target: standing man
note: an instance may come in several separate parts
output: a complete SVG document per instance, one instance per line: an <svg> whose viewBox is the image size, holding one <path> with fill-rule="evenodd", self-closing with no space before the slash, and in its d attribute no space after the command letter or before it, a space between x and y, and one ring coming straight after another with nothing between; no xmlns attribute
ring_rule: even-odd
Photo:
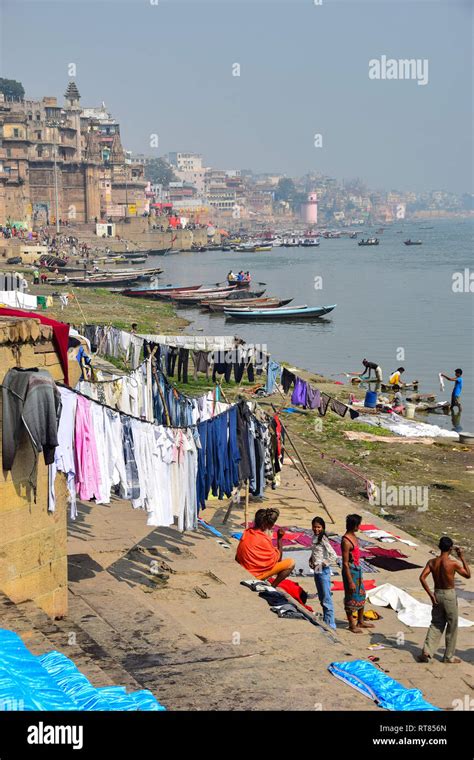
<svg viewBox="0 0 474 760"><path fill-rule="evenodd" d="M362 379L368 370L367 380L371 379L372 370L374 370L375 375L377 382L382 382L383 377L382 376L382 369L378 364L374 362L370 362L364 358L362 362L364 366L364 371L358 376Z"/></svg>
<svg viewBox="0 0 474 760"><path fill-rule="evenodd" d="M418 659L421 662L429 662L436 651L443 633L446 627L446 647L443 662L451 664L456 664L462 661L455 656L458 622L458 608L455 587L455 573L467 579L471 577L471 571L464 557L463 550L459 547L454 547L461 564L449 556L453 547L453 540L449 537L443 536L439 542L440 555L428 562L420 576L420 582L432 601L432 615L431 624L425 640L422 652ZM431 591L427 583L427 579L431 572L434 583L434 592Z"/></svg>
<svg viewBox="0 0 474 760"><path fill-rule="evenodd" d="M33 276L34 280L33 281L35 285L39 284L40 280L39 279L39 271L36 267L33 271Z"/></svg>
<svg viewBox="0 0 474 760"><path fill-rule="evenodd" d="M450 377L445 374L441 373L441 377L454 383L454 387L452 392L450 409L452 410L456 407L458 407L459 411L462 412L462 407L460 401L460 397L462 392L463 386L463 377L462 379L463 370L459 368L455 370L455 377Z"/></svg>

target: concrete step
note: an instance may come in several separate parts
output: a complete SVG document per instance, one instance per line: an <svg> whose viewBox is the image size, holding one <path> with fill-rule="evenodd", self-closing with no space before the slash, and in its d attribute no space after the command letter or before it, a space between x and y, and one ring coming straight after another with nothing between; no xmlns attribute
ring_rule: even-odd
<svg viewBox="0 0 474 760"><path fill-rule="evenodd" d="M69 619L55 621L50 618L30 600L16 605L4 595L0 593L0 626L17 633L31 652L36 656L51 651L58 651L70 658L95 687L115 685L125 686L129 690L137 691L143 687L106 652L79 626Z"/></svg>

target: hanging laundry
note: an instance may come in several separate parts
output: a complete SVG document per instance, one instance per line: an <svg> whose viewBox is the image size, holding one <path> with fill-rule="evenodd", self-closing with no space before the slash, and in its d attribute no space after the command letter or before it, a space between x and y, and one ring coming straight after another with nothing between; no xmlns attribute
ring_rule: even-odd
<svg viewBox="0 0 474 760"><path fill-rule="evenodd" d="M46 465L52 464L58 441L58 424L61 411L61 397L52 378L48 372L36 368L24 369L15 367L8 371L3 380L2 446L3 469L7 471L12 469L22 433L26 429L36 455L42 451Z"/></svg>
<svg viewBox="0 0 474 760"><path fill-rule="evenodd" d="M349 407L345 404L331 397L330 405L330 409L339 415L339 416L344 417L347 412Z"/></svg>
<svg viewBox="0 0 474 760"><path fill-rule="evenodd" d="M64 378L64 382L67 386L69 382L68 371L68 351L69 325L48 318L37 312L34 317L42 323L51 326L53 330L53 342L59 356ZM0 308L0 316L7 316L26 317L31 318L31 313L15 309L7 308Z"/></svg>
<svg viewBox="0 0 474 760"><path fill-rule="evenodd" d="M321 416L325 416L328 407L331 400L331 398L328 394L324 393L321 393L321 401L320 403L319 412Z"/></svg>
<svg viewBox="0 0 474 760"><path fill-rule="evenodd" d="M82 396L78 396L76 409L75 428L75 457L76 487L80 499L88 501L95 497L100 498L100 472L98 462L98 457L91 414L91 406L92 402Z"/></svg>
<svg viewBox="0 0 474 760"><path fill-rule="evenodd" d="M295 405L299 405L305 407L307 403L307 382L296 376L295 381L294 389L291 398L291 403Z"/></svg>
<svg viewBox="0 0 474 760"><path fill-rule="evenodd" d="M54 460L49 466L48 478L49 482L48 511L55 511L55 479L57 471L63 472L66 476L69 495L71 519L75 519L77 515L75 475L74 435L77 395L71 391L60 387L59 391L61 398L61 414L58 427L58 445L55 450Z"/></svg>
<svg viewBox="0 0 474 760"><path fill-rule="evenodd" d="M275 389L277 378L281 371L281 367L279 363L269 358L267 366L267 376L265 388L266 393L269 395L273 393Z"/></svg>
<svg viewBox="0 0 474 760"><path fill-rule="evenodd" d="M296 376L283 367L281 375L281 382L283 389L284 393L287 394L290 388L296 380Z"/></svg>
<svg viewBox="0 0 474 760"><path fill-rule="evenodd" d="M306 407L312 409L320 409L321 397L320 391L312 386L308 382L307 387L307 400Z"/></svg>

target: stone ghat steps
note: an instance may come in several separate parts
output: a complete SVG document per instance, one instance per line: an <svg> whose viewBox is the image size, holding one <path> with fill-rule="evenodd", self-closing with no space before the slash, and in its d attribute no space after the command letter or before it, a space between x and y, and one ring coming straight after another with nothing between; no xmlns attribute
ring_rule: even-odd
<svg viewBox="0 0 474 760"><path fill-rule="evenodd" d="M28 601L16 604L0 592L0 627L16 632L34 655L38 655L53 651L58 651L70 658L95 687L100 687L117 685L126 687L127 691L139 691L142 687L120 664L80 627L72 619L52 620L32 602Z"/></svg>

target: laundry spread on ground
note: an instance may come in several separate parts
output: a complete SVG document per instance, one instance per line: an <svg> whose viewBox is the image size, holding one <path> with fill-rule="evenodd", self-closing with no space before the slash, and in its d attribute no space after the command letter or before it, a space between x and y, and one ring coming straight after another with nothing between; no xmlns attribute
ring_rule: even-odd
<svg viewBox="0 0 474 760"><path fill-rule="evenodd" d="M431 625L432 605L420 602L403 590L391 584L386 583L379 586L373 590L368 590L367 598L370 603L377 606L390 606L397 614L399 620L406 625L412 627L423 627L427 628ZM464 618L460 617L458 623L459 627L471 627L474 623Z"/></svg>

